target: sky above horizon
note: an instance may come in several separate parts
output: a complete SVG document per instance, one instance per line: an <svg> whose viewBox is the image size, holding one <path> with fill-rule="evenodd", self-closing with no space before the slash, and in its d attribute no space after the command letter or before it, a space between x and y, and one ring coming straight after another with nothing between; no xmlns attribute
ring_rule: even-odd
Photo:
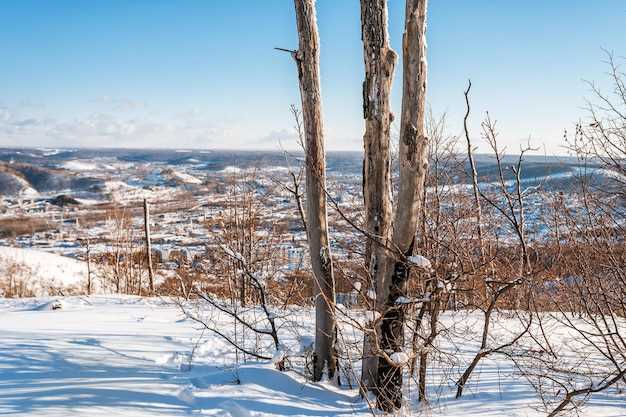
<svg viewBox="0 0 626 417"><path fill-rule="evenodd" d="M88 2L77 0L19 0L0 3L0 146L77 147L219 148L266 149L295 148L296 142L289 106L300 103L296 69L290 57L273 49L298 47L292 0L243 1L165 0L107 0ZM455 1L429 2L428 48L429 68L428 103L436 117L446 112L448 134L460 135L465 107L463 92L470 77L472 81L470 131L480 153L488 150L480 137L480 122L487 110L498 123L501 144L512 154L528 141L548 154L564 154L563 131L585 116L585 97L591 97L587 79L606 87L605 49L626 56L626 3L620 0L563 0L520 2ZM328 150L361 150L363 130L361 84L364 76L358 0L318 0L317 8L321 43L321 71L325 133ZM405 1L389 0L389 26L393 49L400 53ZM392 106L399 115L401 99L401 62L396 67Z"/></svg>

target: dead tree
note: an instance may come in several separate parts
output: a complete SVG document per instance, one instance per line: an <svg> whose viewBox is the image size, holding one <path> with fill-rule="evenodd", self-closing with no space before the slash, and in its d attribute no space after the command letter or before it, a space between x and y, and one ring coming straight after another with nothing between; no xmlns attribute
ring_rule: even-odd
<svg viewBox="0 0 626 417"><path fill-rule="evenodd" d="M319 65L319 38L314 0L294 0L299 41L299 50L291 52L297 65L302 107L305 143L306 201L307 232L311 262L315 283L314 287L316 310L316 329L313 380L320 381L326 369L329 378L334 378L336 369L336 356L335 345L336 335L335 302L335 287L331 253L328 236L324 140Z"/></svg>
<svg viewBox="0 0 626 417"><path fill-rule="evenodd" d="M399 408L401 403L402 366L390 360L389 354L401 351L404 341L403 333L404 317L403 308L396 306L397 299L405 295L410 264L406 258L412 254L422 198L427 165L427 140L424 127L424 115L426 84L426 46L425 35L427 2L423 0L407 0L404 42L404 76L400 150L401 182L395 220L392 205L390 129L393 118L390 106L390 95L397 55L390 47L387 25L387 0L360 0L365 72L363 87L363 110L365 122L363 191L365 211L366 265L376 292L376 309L383 314L382 326L373 326L365 331L363 355L362 386L365 390L375 389L379 397L378 407L388 411ZM328 241L326 210L325 168L319 75L319 44L313 0L295 0L299 39L299 50L289 51L297 62L301 94L305 137L308 238L314 275L316 279L317 305L316 361L314 378L319 379L326 365L332 377L335 368L334 341L336 327L334 316L334 281Z"/></svg>
<svg viewBox="0 0 626 417"><path fill-rule="evenodd" d="M375 385L378 408L389 411L400 408L402 399L402 364L387 361L388 354L402 351L404 343L404 307L397 304L398 298L405 296L410 267L406 259L413 251L427 168L428 143L425 132L425 103L427 68L425 39L427 0L407 0L403 41L403 93L399 150L400 182L395 214L392 210L389 140L389 130L393 117L390 108L389 99L396 55L389 45L387 29L387 5L385 0L361 0L362 35L364 48L365 76L363 94L366 129L364 137L365 156L364 163L364 194L367 231L378 238L379 242L368 241L366 260L376 288L377 306L383 317L377 333L378 347L385 355L376 352L378 358L368 358L368 345L364 342L363 383L365 388L370 389Z"/></svg>
<svg viewBox="0 0 626 417"><path fill-rule="evenodd" d="M393 245L405 257L411 256L415 245L415 238L420 211L428 162L428 141L425 128L425 103L427 79L426 42L426 26L427 0L407 0L406 5L405 28L403 38L403 91L399 153L400 181L393 227ZM394 259L391 275L385 268L380 292L381 302L385 302L380 339L382 349L395 352L402 351L404 344L404 307L398 307L397 300L401 297L406 297L409 268L404 259ZM389 410L400 408L402 399L402 367L382 360L379 364L378 377L379 397L378 402L380 409ZM391 258L387 256L388 263Z"/></svg>
<svg viewBox="0 0 626 417"><path fill-rule="evenodd" d="M377 292L377 305L383 298L378 297L378 291L382 288L378 285L383 272L381 262L387 255L384 250L391 238L392 206L391 195L391 178L390 127L393 120L390 105L390 95L397 55L390 47L387 25L387 0L361 0L361 18L365 73L365 79L363 83L363 114L365 121L363 174L363 193L365 213L365 230L380 241L381 245L369 237L366 242L365 261L372 282L370 286ZM362 373L361 382L363 390L372 390L376 385L378 358L373 348L376 343L371 340L377 333L373 328L364 334Z"/></svg>

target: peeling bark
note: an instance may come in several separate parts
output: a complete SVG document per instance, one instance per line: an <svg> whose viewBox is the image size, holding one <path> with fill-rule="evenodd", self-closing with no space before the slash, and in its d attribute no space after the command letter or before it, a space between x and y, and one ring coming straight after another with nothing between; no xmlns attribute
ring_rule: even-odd
<svg viewBox="0 0 626 417"><path fill-rule="evenodd" d="M328 238L325 163L322 111L319 65L319 38L317 26L314 0L294 0L300 49L293 54L297 64L302 106L305 142L306 198L307 230L309 247L314 278L316 313L316 331L313 379L319 381L327 370L329 379L335 376L337 361L335 348L336 334L335 305L335 286L331 252Z"/></svg>
<svg viewBox="0 0 626 417"><path fill-rule="evenodd" d="M365 259L367 267L377 293L380 289L381 263L386 254L386 247L390 240L392 216L390 157L390 126L393 119L390 106L390 95L397 56L390 46L387 25L387 0L361 0L361 14L362 38L364 51L365 79L363 83L363 110L365 122L363 191L365 211L365 229L371 235L376 237L380 242L367 239ZM370 390L375 387L378 359L373 347L376 343L371 338L376 336L373 328L364 335L362 378L361 382L363 390ZM377 301L377 310L381 302Z"/></svg>
<svg viewBox="0 0 626 417"><path fill-rule="evenodd" d="M403 37L403 93L400 132L399 154L400 176L398 195L395 211L392 240L393 246L405 257L410 256L413 251L423 196L425 179L428 165L428 141L425 128L425 102L427 81L426 30L427 0L406 0L405 30ZM381 259L379 286L377 293L379 301L385 303L382 307L382 321L380 335L380 349L389 352L401 351L404 346L404 309L396 304L396 300L407 295L406 290L409 273L409 269L403 260L389 253ZM401 407L402 399L402 368L379 358L378 371L378 407L386 411L391 411Z"/></svg>

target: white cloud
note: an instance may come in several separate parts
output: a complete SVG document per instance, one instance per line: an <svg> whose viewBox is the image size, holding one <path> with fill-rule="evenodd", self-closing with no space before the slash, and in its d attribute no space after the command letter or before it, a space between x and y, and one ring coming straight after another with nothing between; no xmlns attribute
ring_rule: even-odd
<svg viewBox="0 0 626 417"><path fill-rule="evenodd" d="M229 120L228 124L215 122L210 114L197 109L167 113L141 102L127 99L116 99L105 96L85 103L82 114L66 117L50 117L50 107L29 108L20 105L8 106L0 105L0 146L74 147L185 148L245 148L277 150L282 148L287 149L299 149L297 133L294 128L288 127L273 128L269 122L262 127L245 118ZM335 149L330 140L332 130L326 131L327 149ZM353 140L339 140L340 148L349 148Z"/></svg>
<svg viewBox="0 0 626 417"><path fill-rule="evenodd" d="M237 128L218 125L197 113L191 117L187 114L180 114L176 116L156 118L145 114L121 114L113 110L96 112L72 119L60 119L30 114L23 114L22 109L11 109L5 106L0 106L0 146L32 146L107 147L188 147L192 148L217 147L224 144L237 145L240 134ZM116 101L111 101L115 107L126 105Z"/></svg>
<svg viewBox="0 0 626 417"><path fill-rule="evenodd" d="M298 137L297 132L293 129L281 129L277 130L272 130L266 135L258 139L258 143L262 145L274 145L277 147L280 145L288 147L298 146Z"/></svg>

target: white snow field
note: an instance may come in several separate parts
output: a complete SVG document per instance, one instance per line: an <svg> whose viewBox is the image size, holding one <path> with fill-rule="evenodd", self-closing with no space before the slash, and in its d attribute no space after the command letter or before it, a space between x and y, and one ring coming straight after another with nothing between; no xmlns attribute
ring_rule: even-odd
<svg viewBox="0 0 626 417"><path fill-rule="evenodd" d="M294 372L278 372L270 361L249 361L237 367L232 366L236 359L232 346L208 331L203 332L195 322L185 318L177 306L164 300L133 297L104 296L76 297L59 298L0 299L0 415L63 417L94 416L225 416L237 417L260 416L372 416L365 402L359 399L357 390L334 386L329 383L310 384ZM502 358L484 361L468 386L466 396L458 401L453 399L452 384L429 386L431 401L429 406L418 409L415 403L402 415L446 416L543 416L538 397L525 381L517 377L510 363ZM309 341L313 332L312 311L302 308L280 310L290 314L291 325L282 327L281 333L289 351ZM614 393L596 395L582 412L583 416L622 417L626 415L626 396ZM233 335L233 323L213 311L205 310L226 334ZM429 369L435 379L450 377L448 368ZM460 352L468 356L477 345L469 343ZM261 342L261 346L271 358L273 352Z"/></svg>
<svg viewBox="0 0 626 417"><path fill-rule="evenodd" d="M0 277L7 277L12 274L15 280L24 282L27 288L35 295L48 295L50 289L57 289L62 290L74 287L85 287L87 280L87 263L64 256L46 252L39 250L5 246L0 246Z"/></svg>

